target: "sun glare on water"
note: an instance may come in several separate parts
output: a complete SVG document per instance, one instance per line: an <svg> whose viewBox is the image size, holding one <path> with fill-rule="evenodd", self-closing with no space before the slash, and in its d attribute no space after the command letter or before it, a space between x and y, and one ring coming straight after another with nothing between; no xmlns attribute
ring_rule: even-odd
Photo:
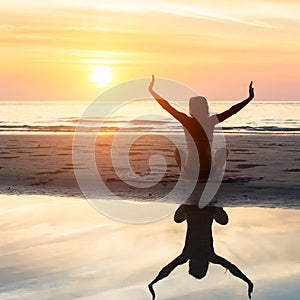
<svg viewBox="0 0 300 300"><path fill-rule="evenodd" d="M112 79L111 68L108 66L95 66L92 68L91 81L97 84L97 86L102 87L104 87L109 83L113 80Z"/></svg>

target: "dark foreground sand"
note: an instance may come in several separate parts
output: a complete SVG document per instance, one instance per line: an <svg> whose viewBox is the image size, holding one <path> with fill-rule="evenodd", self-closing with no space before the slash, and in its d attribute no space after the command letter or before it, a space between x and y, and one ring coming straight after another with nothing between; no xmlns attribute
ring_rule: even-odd
<svg viewBox="0 0 300 300"><path fill-rule="evenodd" d="M274 207L290 207L299 208L300 180L300 155L299 151L300 139L299 135L267 135L232 135L226 136L227 146L230 151L226 167L225 177L245 176L263 179L242 183L223 183L215 198L223 205L244 205ZM74 174L74 167L72 159L72 147L73 135L69 134L26 134L0 135L0 193L5 194L38 194L72 196L82 196ZM97 137L95 156L99 171L103 179L114 193L128 198L154 201L169 191L176 183L177 166L173 156L175 146L163 137L155 135L148 135L136 141L130 148L130 162L133 170L138 174L143 174L149 170L148 160L154 154L160 154L164 156L167 162L167 172L171 175L169 179L157 184L153 188L141 189L136 189L120 181L112 166L111 157L111 145L114 135L102 135ZM116 164L121 166L124 159L125 148L118 146L114 153ZM93 149L87 148L82 150L82 162L76 164L76 168L85 168L88 155ZM120 172L126 174L126 168L121 168ZM182 136L177 135L175 139L182 140ZM126 145L126 135L123 141Z"/></svg>

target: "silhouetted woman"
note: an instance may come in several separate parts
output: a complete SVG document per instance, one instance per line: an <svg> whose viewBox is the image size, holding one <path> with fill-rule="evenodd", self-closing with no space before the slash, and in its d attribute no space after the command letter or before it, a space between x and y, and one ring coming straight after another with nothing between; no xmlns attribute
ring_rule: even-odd
<svg viewBox="0 0 300 300"><path fill-rule="evenodd" d="M254 285L236 266L222 257L218 256L214 251L212 232L212 224L214 220L222 225L226 225L228 222L228 217L223 208L212 206L207 206L203 208L199 208L198 206L186 205L181 205L174 214L174 222L180 223L187 219L187 230L184 249L180 255L162 269L157 276L148 286L154 300L155 298L155 293L153 288L153 284L166 277L179 265L189 262L189 274L198 279L205 277L208 269L209 263L219 264L230 271L235 276L245 281L248 285L248 296L251 300L251 295Z"/></svg>
<svg viewBox="0 0 300 300"><path fill-rule="evenodd" d="M211 146L214 128L218 123L222 122L238 112L250 102L254 97L254 91L251 80L249 88L249 97L241 102L233 106L229 109L216 115L209 115L209 109L207 101L204 97L200 96L190 98L189 103L189 109L190 115L186 115L186 114L177 110L161 97L153 90L155 79L152 74L152 80L148 88L148 89L151 94L163 108L182 124L185 134L187 146L187 154L182 150L176 149L174 154L176 161L183 176L183 178L194 178L195 171L198 172L198 179L208 179L211 170L213 165L213 172L217 174L218 170L224 165L228 153L225 148L220 149L212 156ZM195 164L195 158L199 158L200 166Z"/></svg>

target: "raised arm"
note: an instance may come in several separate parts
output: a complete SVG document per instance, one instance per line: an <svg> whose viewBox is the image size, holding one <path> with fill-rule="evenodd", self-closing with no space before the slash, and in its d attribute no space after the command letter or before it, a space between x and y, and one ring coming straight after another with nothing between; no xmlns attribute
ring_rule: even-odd
<svg viewBox="0 0 300 300"><path fill-rule="evenodd" d="M224 112L216 115L219 122L221 122L227 119L238 112L250 102L254 97L254 89L252 86L253 83L252 80L249 86L249 97L241 102L231 107L231 108Z"/></svg>
<svg viewBox="0 0 300 300"><path fill-rule="evenodd" d="M149 290L152 296L152 299L154 300L156 296L153 287L153 285L157 282L168 276L176 267L187 262L188 260L188 258L182 254L181 254L171 262L162 269L161 270L154 280L148 285Z"/></svg>
<svg viewBox="0 0 300 300"><path fill-rule="evenodd" d="M154 75L152 75L152 80L150 84L149 85L148 90L150 93L155 99L162 107L164 109L169 112L172 116L182 123L188 117L184 113L177 111L174 107L169 104L167 100L164 99L156 93L153 89L153 88L155 81Z"/></svg>

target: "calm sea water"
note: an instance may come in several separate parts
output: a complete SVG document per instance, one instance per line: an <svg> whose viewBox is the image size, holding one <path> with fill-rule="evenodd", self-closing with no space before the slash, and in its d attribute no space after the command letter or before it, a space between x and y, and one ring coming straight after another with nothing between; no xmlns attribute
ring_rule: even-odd
<svg viewBox="0 0 300 300"><path fill-rule="evenodd" d="M87 118L83 118L82 115L90 103L87 101L82 102L78 101L0 101L1 108L0 113L0 132L72 132L75 130L79 120L83 121L84 128L88 131L114 131L120 128L125 131L132 132L182 132L181 125L167 113L153 100L140 100L119 107L115 107L110 103L100 103L95 106L95 112L94 116ZM267 133L290 134L300 133L300 102L256 102L254 101L238 113L222 123L222 131L230 133ZM219 113L231 107L235 103L222 101L223 102L213 101L210 104L211 113ZM104 107L111 107L112 114L105 116L101 113ZM179 105L186 110L187 102L183 102Z"/></svg>

